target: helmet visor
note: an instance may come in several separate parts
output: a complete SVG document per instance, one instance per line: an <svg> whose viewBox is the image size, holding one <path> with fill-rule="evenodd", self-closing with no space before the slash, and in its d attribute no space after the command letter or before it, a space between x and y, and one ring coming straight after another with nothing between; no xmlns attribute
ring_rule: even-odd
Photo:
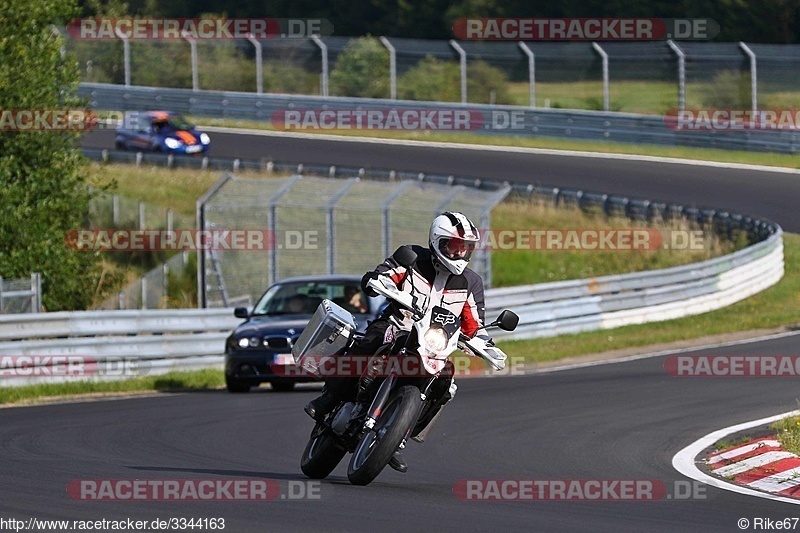
<svg viewBox="0 0 800 533"><path fill-rule="evenodd" d="M475 242L465 240L458 238L445 238L439 240L439 250L443 256L451 260L462 260L469 261L475 248Z"/></svg>

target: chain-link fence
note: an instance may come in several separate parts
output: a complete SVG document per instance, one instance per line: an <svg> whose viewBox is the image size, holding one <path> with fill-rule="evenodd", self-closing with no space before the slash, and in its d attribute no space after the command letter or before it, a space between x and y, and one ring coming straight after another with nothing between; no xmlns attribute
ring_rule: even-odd
<svg viewBox="0 0 800 533"><path fill-rule="evenodd" d="M380 50L379 64L371 64L369 95L352 88L360 84L334 84L343 54L361 38L324 36L312 39L275 39L264 41L202 41L197 43L197 60L193 62L188 41L129 41L129 61L126 69L121 41L68 41L68 46L80 63L84 81L164 87L331 96L359 96L558 108L608 110L660 115L677 108L727 108L750 109L754 103L760 109L793 108L800 100L800 45L788 45L671 41L643 42L502 42L446 41L374 37L373 46ZM257 58L261 55L259 85Z"/></svg>
<svg viewBox="0 0 800 533"><path fill-rule="evenodd" d="M159 309L192 307L193 301L194 287L186 288L185 280L194 278L196 271L196 265L195 252L185 251L174 255L167 261L152 269L143 276L130 283L114 295L109 297L95 308L112 310L125 309Z"/></svg>
<svg viewBox="0 0 800 533"><path fill-rule="evenodd" d="M5 279L0 276L0 314L39 313L42 311L41 286L41 275L38 273L33 273L30 278L24 279Z"/></svg>
<svg viewBox="0 0 800 533"><path fill-rule="evenodd" d="M420 182L415 180L382 182L356 179L330 179L296 176L286 179L255 180L226 175L199 201L200 228L204 230L269 230L269 246L243 246L239 249L209 250L199 253L199 306L204 307L228 306L257 299L270 284L282 278L304 275L337 274L360 274L373 268L400 245L414 243L427 244L430 222L436 214L449 210L462 211L473 219L480 228L488 228L491 209L509 193L508 187L490 191ZM471 262L471 267L487 281L491 279L489 250L479 250Z"/></svg>

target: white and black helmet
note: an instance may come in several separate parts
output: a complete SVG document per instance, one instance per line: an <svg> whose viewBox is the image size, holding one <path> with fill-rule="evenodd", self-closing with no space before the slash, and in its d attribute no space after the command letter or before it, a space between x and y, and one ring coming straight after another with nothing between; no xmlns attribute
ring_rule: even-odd
<svg viewBox="0 0 800 533"><path fill-rule="evenodd" d="M464 215L458 212L446 212L436 217L430 227L429 246L436 259L450 272L457 275L461 274L467 266L472 254L480 239L479 232L473 223Z"/></svg>

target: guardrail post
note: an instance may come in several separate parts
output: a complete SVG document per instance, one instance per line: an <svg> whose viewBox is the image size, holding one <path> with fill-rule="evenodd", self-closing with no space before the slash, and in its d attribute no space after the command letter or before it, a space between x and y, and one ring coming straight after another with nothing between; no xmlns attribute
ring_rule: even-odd
<svg viewBox="0 0 800 533"><path fill-rule="evenodd" d="M37 313L41 313L42 311L41 277L41 273L33 273L31 276L31 288L33 292L32 300L32 312Z"/></svg>
<svg viewBox="0 0 800 533"><path fill-rule="evenodd" d="M529 84L529 105L532 109L536 107L535 92L535 56L532 50L527 45L525 42L519 41L518 45L528 58Z"/></svg>
<svg viewBox="0 0 800 533"><path fill-rule="evenodd" d="M327 45L316 35L312 35L311 39L320 49L322 57L321 91L323 97L328 97L328 80L329 76L328 53Z"/></svg>
<svg viewBox="0 0 800 533"><path fill-rule="evenodd" d="M739 42L739 46L749 58L750 62L751 86L751 107L754 114L758 110L757 101L757 61L756 56L752 49L743 42Z"/></svg>
<svg viewBox="0 0 800 533"><path fill-rule="evenodd" d="M685 53L677 45L673 40L668 40L667 43L676 55L678 59L678 79L679 101L679 110L684 112L685 108Z"/></svg>
<svg viewBox="0 0 800 533"><path fill-rule="evenodd" d="M396 51L387 38L381 35L380 41L389 52L390 66L390 99L394 100L397 98L396 55Z"/></svg>
<svg viewBox="0 0 800 533"><path fill-rule="evenodd" d="M256 64L256 74L257 94L263 94L263 75L262 52L262 45L258 40L254 38L253 34L248 34L247 39L254 45L256 54L255 58Z"/></svg>
<svg viewBox="0 0 800 533"><path fill-rule="evenodd" d="M467 55L464 49L454 40L450 40L449 43L456 51L460 57L461 83L461 103L467 103Z"/></svg>
<svg viewBox="0 0 800 533"><path fill-rule="evenodd" d="M182 37L189 42L190 46L191 53L192 79L193 91L199 91L198 67L197 44L195 39L189 33L184 31Z"/></svg>
<svg viewBox="0 0 800 533"><path fill-rule="evenodd" d="M117 37L122 40L123 44L124 72L125 86L128 87L131 85L130 50L130 45L129 40L121 31L118 27L115 30Z"/></svg>
<svg viewBox="0 0 800 533"><path fill-rule="evenodd" d="M602 64L603 86L603 94L604 110L609 112L609 102L610 98L609 93L609 67L608 54L595 41L592 44L593 49L601 56Z"/></svg>

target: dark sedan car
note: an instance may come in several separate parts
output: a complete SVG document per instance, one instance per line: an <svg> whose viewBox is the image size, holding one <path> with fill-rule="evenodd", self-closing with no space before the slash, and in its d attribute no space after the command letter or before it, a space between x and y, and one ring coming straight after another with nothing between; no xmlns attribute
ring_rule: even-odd
<svg viewBox="0 0 800 533"><path fill-rule="evenodd" d="M274 390L290 391L296 382L315 381L309 377L299 376L291 352L292 347L320 303L324 299L332 300L352 313L361 332L366 328L367 322L376 318L385 299L367 297L360 289L361 276L327 275L287 278L270 287L259 300L250 314L246 308L237 308L234 315L247 320L234 330L227 340L225 350L225 375L227 389L231 392L245 392L263 382L270 382Z"/></svg>
<svg viewBox="0 0 800 533"><path fill-rule="evenodd" d="M191 155L206 154L210 147L210 139L208 135L197 130L195 126L189 123L178 114L167 111L150 111L144 112L127 113L121 126L116 131L115 148L123 150L150 151Z"/></svg>

